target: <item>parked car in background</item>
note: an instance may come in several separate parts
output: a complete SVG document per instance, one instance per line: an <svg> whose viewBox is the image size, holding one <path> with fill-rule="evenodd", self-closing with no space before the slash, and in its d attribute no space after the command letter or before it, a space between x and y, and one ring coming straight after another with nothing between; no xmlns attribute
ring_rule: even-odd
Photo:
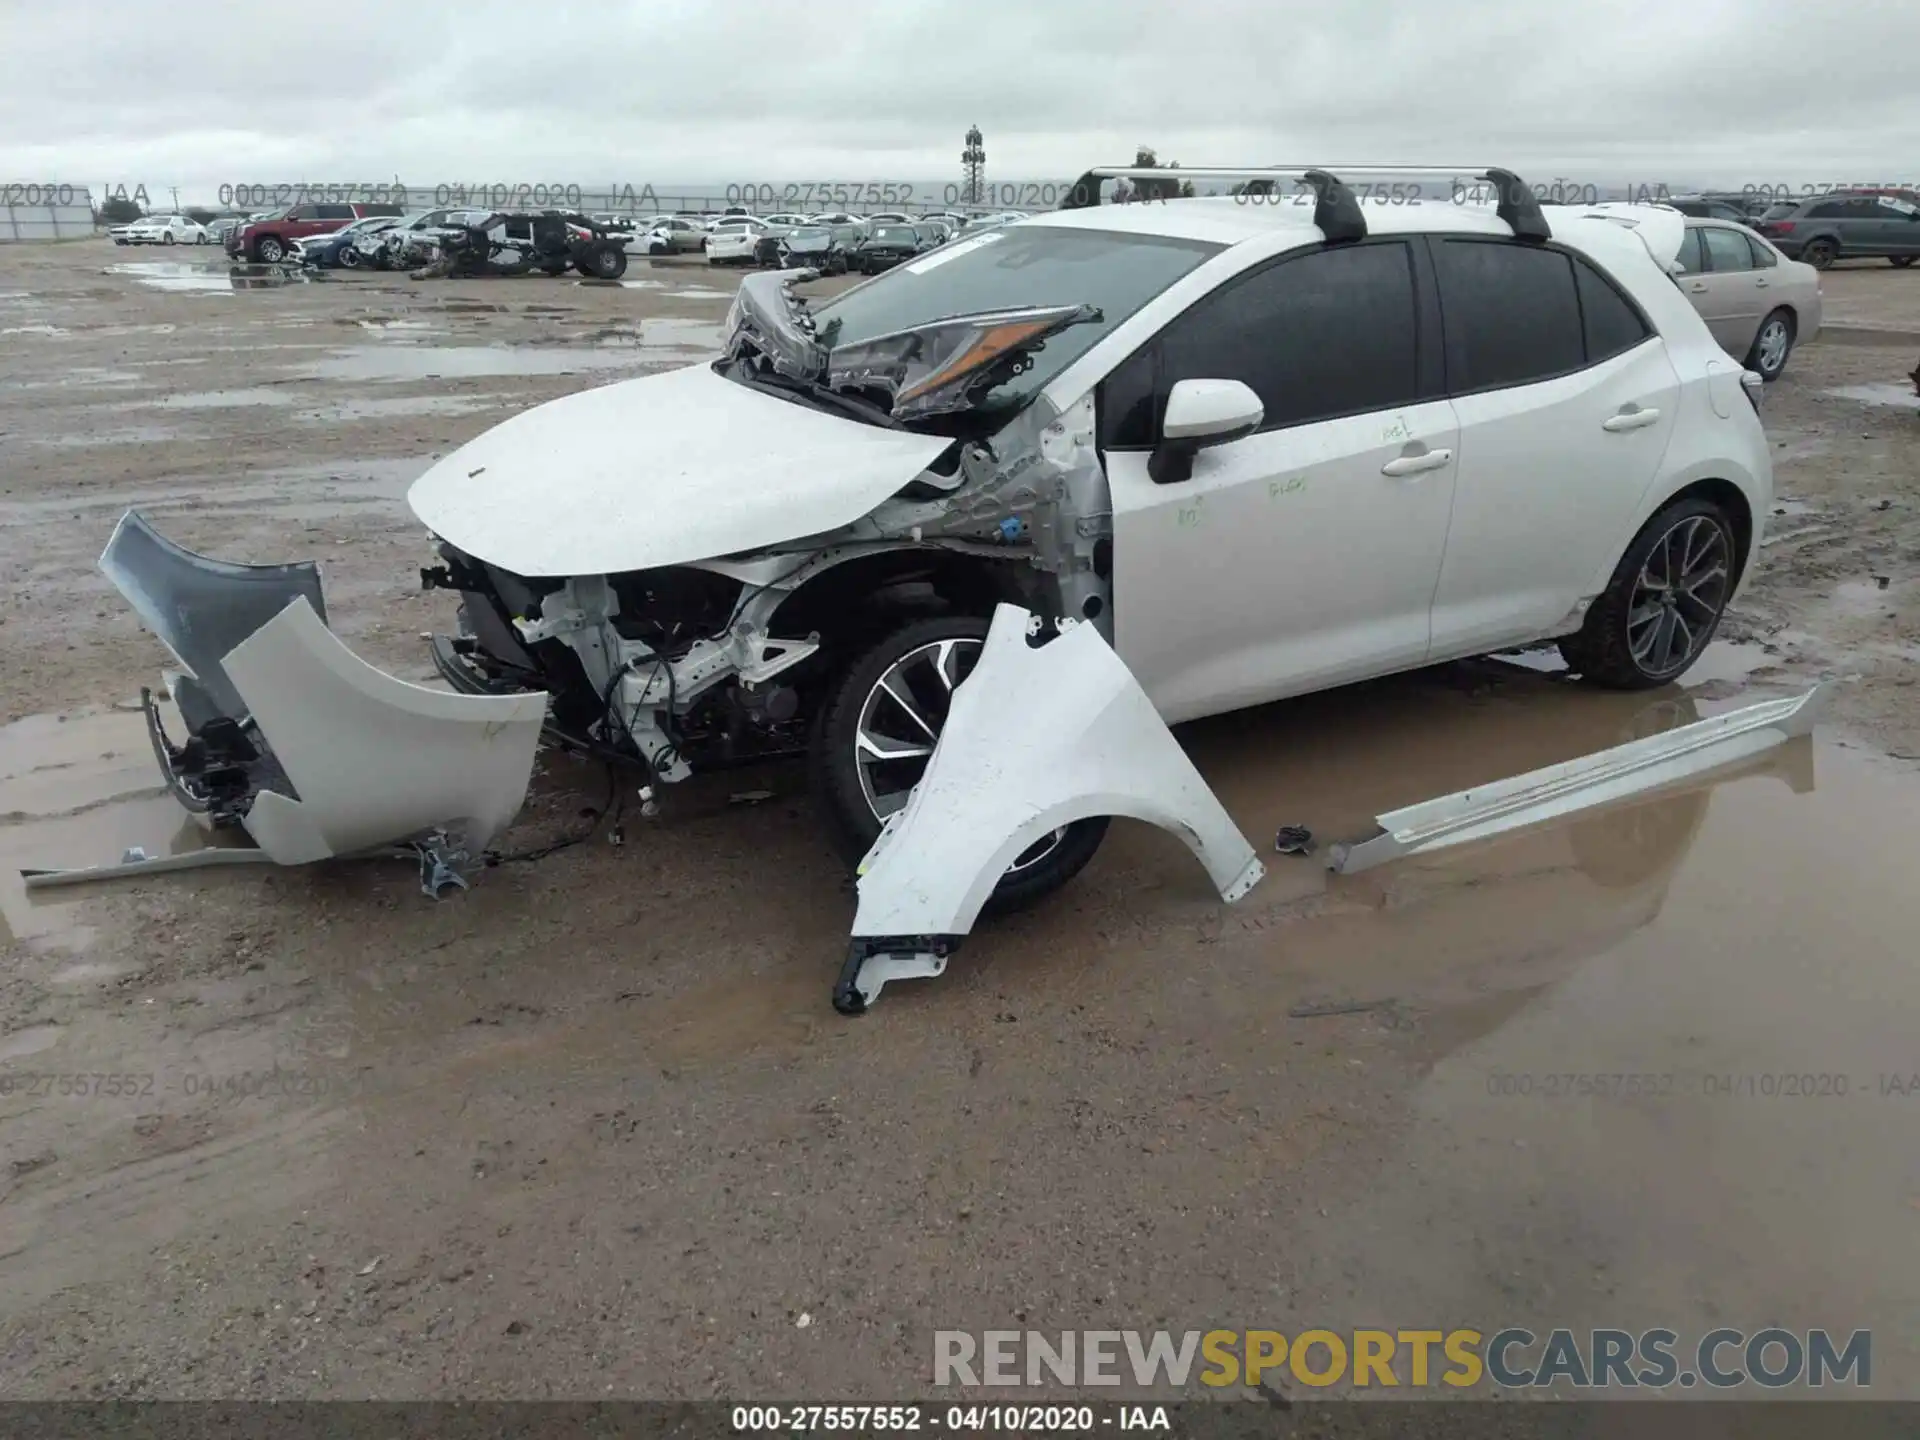
<svg viewBox="0 0 1920 1440"><path fill-rule="evenodd" d="M853 244L850 259L850 266L865 275L875 275L912 258L935 243L912 224L904 223L892 224L874 223Z"/></svg>
<svg viewBox="0 0 1920 1440"><path fill-rule="evenodd" d="M769 229L757 219L723 220L708 237L705 250L710 265L751 265L756 263L758 242Z"/></svg>
<svg viewBox="0 0 1920 1440"><path fill-rule="evenodd" d="M344 268L373 267L381 249L379 235L401 224L399 217L373 216L358 219L336 231L293 241L291 257L296 263L315 268Z"/></svg>
<svg viewBox="0 0 1920 1440"><path fill-rule="evenodd" d="M777 249L781 268L812 268L831 275L844 274L850 269L854 249L866 235L860 226L849 224L834 225L822 223L800 227L790 232L779 241Z"/></svg>
<svg viewBox="0 0 1920 1440"><path fill-rule="evenodd" d="M427 258L427 252L433 247L432 234L441 228L458 227L486 218L489 211L444 207L424 212L416 212L400 217L394 226L380 233L376 252L372 258L378 269L407 269Z"/></svg>
<svg viewBox="0 0 1920 1440"><path fill-rule="evenodd" d="M960 226L956 223L945 219L923 219L913 223L914 227L928 243L929 248L946 243L959 233Z"/></svg>
<svg viewBox="0 0 1920 1440"><path fill-rule="evenodd" d="M1904 191L1833 192L1797 202L1777 204L1766 211L1753 227L1783 254L1823 270L1839 259L1884 258L1899 267L1911 266L1920 255L1920 194Z"/></svg>
<svg viewBox="0 0 1920 1440"><path fill-rule="evenodd" d="M171 245L185 243L202 245L211 243L212 237L206 227L184 215L175 213L147 216L121 227L115 227L109 231L116 244L130 245L145 244Z"/></svg>
<svg viewBox="0 0 1920 1440"><path fill-rule="evenodd" d="M1784 257L1763 237L1744 226L1722 221L1690 218L1676 260L1681 269L1675 280L1725 351L1770 382L1779 377L1795 344L1817 335L1822 319L1822 297L1818 272L1810 265Z"/></svg>
<svg viewBox="0 0 1920 1440"><path fill-rule="evenodd" d="M1750 223L1750 212L1739 203L1718 197L1702 195L1685 195L1666 198L1662 202L1690 217L1716 219L1742 224Z"/></svg>
<svg viewBox="0 0 1920 1440"><path fill-rule="evenodd" d="M276 264L288 258L294 241L334 232L357 219L370 216L402 216L402 207L395 204L302 204L289 207L264 220L256 221L235 230L225 241L225 248L230 255L255 263Z"/></svg>
<svg viewBox="0 0 1920 1440"><path fill-rule="evenodd" d="M771 228L791 229L807 223L805 217L799 214L777 213L760 218L765 225Z"/></svg>
<svg viewBox="0 0 1920 1440"><path fill-rule="evenodd" d="M646 233L635 238L633 245L651 255L665 255L687 253L700 253L704 249L710 234L704 225L686 217L677 215L659 218Z"/></svg>

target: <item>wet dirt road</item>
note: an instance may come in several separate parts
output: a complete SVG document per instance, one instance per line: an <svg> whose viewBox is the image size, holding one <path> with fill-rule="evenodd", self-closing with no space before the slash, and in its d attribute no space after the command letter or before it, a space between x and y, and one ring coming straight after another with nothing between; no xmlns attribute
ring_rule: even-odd
<svg viewBox="0 0 1920 1440"><path fill-rule="evenodd" d="M1350 879L1280 856L1249 899L1225 911L1169 836L1123 823L1078 883L1033 914L982 930L941 981L896 986L858 1023L826 1004L853 904L790 772L692 786L627 837L488 872L469 894L435 906L402 868L185 875L28 901L12 872L198 843L157 781L132 696L162 657L90 566L121 507L137 502L181 542L242 560L320 558L337 626L368 659L418 678L438 603L412 589L423 547L399 496L426 459L535 400L683 356L725 308L702 271L660 271L661 289L364 280L247 291L159 289L105 267L153 258L103 246L1 251L0 356L0 903L0 1392L7 1395L896 1397L928 1392L934 1329L1474 1327L1873 1328L1875 1394L1920 1394L1909 1315L1920 1210L1920 979L1913 966L1920 795L1913 556L1920 540L1920 416L1833 391L1898 381L1920 349L1920 283L1899 272L1835 271L1827 288L1915 339L1808 345L1767 397L1783 503L1755 590L1685 690L1599 695L1518 663L1459 665L1186 727L1182 739L1250 837L1303 823L1325 838L1364 832L1372 814L1839 675L1832 725L1719 785ZM565 833L602 794L598 773L550 761L515 841ZM1567 1094L1568 1078L1632 1074L1641 1094Z"/></svg>

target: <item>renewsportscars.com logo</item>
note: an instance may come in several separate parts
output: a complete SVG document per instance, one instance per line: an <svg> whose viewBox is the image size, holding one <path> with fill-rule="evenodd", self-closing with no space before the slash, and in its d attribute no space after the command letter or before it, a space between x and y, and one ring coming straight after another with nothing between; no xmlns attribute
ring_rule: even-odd
<svg viewBox="0 0 1920 1440"><path fill-rule="evenodd" d="M1871 1331L1853 1330L1842 1343L1824 1329L1713 1329L1687 1347L1673 1329L1553 1329L1543 1338L1520 1326L1487 1333L1471 1329L1270 1331L940 1331L935 1334L934 1382L938 1386L1086 1386L1185 1387L1194 1376L1206 1387L1257 1387L1285 1381L1318 1389L1346 1382L1354 1386L1467 1389L1488 1382L1498 1388L1665 1389L1850 1385L1862 1389L1871 1386Z"/></svg>

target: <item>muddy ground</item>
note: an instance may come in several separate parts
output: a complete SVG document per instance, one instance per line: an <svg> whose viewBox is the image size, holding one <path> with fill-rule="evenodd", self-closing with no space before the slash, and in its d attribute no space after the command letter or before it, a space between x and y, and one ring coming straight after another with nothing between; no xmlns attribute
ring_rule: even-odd
<svg viewBox="0 0 1920 1440"><path fill-rule="evenodd" d="M435 905L398 866L181 875L28 901L13 871L194 844L128 705L164 657L93 564L119 512L136 504L182 544L239 560L320 560L335 626L369 661L426 679L420 632L446 620L446 598L418 592L424 538L400 498L423 464L527 404L704 352L732 284L695 267L636 267L623 288L540 280L414 284L398 276L239 286L203 251L133 252L100 242L0 250L0 1395L13 1396L894 1398L929 1393L935 1329L1625 1326L1875 1329L1874 1393L1920 1395L1911 1297L1920 1291L1920 1097L1884 1080L1919 1072L1920 794L1920 418L1903 375L1920 355L1920 273L1866 265L1826 276L1830 328L1766 395L1781 501L1755 585L1687 685L1646 696L1603 695L1501 660L1448 667L1186 727L1182 738L1249 836L1300 823L1324 837L1364 834L1372 814L1833 676L1843 681L1823 732L1722 783L1496 844L1346 879L1294 858L1230 911L1168 836L1122 822L1079 882L1031 915L982 929L943 980L893 988L867 1018L845 1021L827 1003L854 904L791 772L687 787L626 837L487 872L471 892ZM565 834L603 794L597 772L548 762L512 843ZM1666 1076L1654 1095L1566 1095L1550 1076Z"/></svg>

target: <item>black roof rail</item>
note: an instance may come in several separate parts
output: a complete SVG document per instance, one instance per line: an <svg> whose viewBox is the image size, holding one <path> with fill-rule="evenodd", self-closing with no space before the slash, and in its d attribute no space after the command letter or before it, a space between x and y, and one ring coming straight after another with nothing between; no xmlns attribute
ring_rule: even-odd
<svg viewBox="0 0 1920 1440"><path fill-rule="evenodd" d="M1315 195L1314 222L1330 242L1360 239L1368 233L1360 202L1330 167L1259 166L1242 168L1117 166L1091 168L1076 181L1059 208L1074 209L1099 205L1102 180L1132 178L1150 184L1167 181L1232 179L1246 181L1240 192L1243 196L1275 196L1275 180L1285 179L1311 188ZM1513 172L1495 167L1341 166L1342 173L1401 177L1420 174L1466 175L1493 188L1497 214L1521 240L1550 239L1551 229L1532 189Z"/></svg>

